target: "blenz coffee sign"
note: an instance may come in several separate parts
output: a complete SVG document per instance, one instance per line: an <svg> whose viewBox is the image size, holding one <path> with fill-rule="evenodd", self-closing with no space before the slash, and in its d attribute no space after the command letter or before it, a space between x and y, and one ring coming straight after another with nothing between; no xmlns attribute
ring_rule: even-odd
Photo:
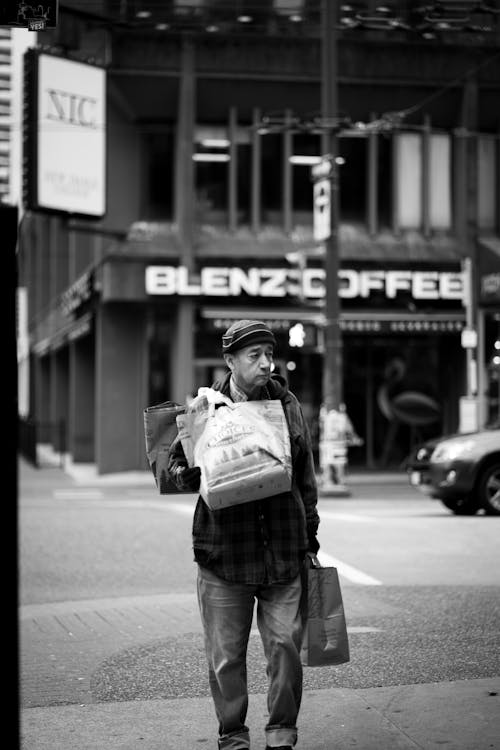
<svg viewBox="0 0 500 750"><path fill-rule="evenodd" d="M205 266L196 274L191 274L185 266L154 266L145 268L145 287L147 294L173 296L238 297L245 294L251 297L272 298L301 297L307 299L322 299L326 296L325 279L325 270L320 268L308 268L301 270L286 268L252 268ZM464 287L462 273L436 270L398 270L374 269L358 270L346 268L339 271L339 297L344 299L369 298L375 294L383 295L389 300L405 294L416 301L435 300L462 300Z"/></svg>
<svg viewBox="0 0 500 750"><path fill-rule="evenodd" d="M25 55L23 161L23 177L24 201L28 208L64 212L91 218L101 218L105 215L106 173L106 74L103 68L75 60L30 49Z"/></svg>

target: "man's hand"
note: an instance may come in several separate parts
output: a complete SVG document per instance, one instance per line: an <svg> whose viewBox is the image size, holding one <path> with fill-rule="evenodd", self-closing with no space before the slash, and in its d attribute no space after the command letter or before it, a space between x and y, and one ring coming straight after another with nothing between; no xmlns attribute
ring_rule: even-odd
<svg viewBox="0 0 500 750"><path fill-rule="evenodd" d="M309 532L308 535L308 552L316 554L319 550L320 546L319 542L315 533Z"/></svg>
<svg viewBox="0 0 500 750"><path fill-rule="evenodd" d="M201 471L197 465L191 468L186 466L187 467L179 467L176 476L176 482L179 488L184 490L188 490L192 492L199 492Z"/></svg>

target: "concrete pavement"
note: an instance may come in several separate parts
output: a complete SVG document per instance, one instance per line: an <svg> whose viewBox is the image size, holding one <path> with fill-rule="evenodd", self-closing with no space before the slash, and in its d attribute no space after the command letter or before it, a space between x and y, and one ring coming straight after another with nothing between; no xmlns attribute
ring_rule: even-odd
<svg viewBox="0 0 500 750"><path fill-rule="evenodd" d="M201 747L216 748L217 724L211 700L206 694L197 697L149 698L134 701L106 699L105 685L95 685L95 675L105 660L118 653L126 669L127 649L142 644L145 648L167 634L193 633L195 638L201 634L194 593L27 605L20 607L20 750L194 750ZM305 690L298 723L299 737L297 748L304 750L392 750L446 746L453 750L500 750L500 676L481 679L358 689L334 688ZM151 486L150 474L94 478L80 469L79 479L70 471L34 469L20 461L20 492L25 482L71 486L98 483L141 485L143 481ZM266 722L266 696L260 692L251 694L247 721L256 750L265 746L263 728ZM200 675L205 672L200 655Z"/></svg>
<svg viewBox="0 0 500 750"><path fill-rule="evenodd" d="M338 688L304 693L303 703L298 723L299 737L297 748L304 750L410 750L443 746L456 750L490 750L500 748L499 692L500 679L482 679L470 681L351 690ZM175 699L93 704L24 709L21 715L22 750L165 750L194 750L198 748L216 748L216 723L210 698L181 698ZM266 721L266 702L263 694L251 694L247 719L255 749L265 746L263 727Z"/></svg>

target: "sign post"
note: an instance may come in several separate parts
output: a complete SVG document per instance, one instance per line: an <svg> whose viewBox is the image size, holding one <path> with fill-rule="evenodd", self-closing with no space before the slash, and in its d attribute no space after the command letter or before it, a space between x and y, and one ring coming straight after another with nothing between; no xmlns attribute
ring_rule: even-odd
<svg viewBox="0 0 500 750"><path fill-rule="evenodd" d="M327 411L323 405L320 415L320 459L322 490L329 490L333 489L345 491L344 483L347 460L346 434L344 412L333 410Z"/></svg>
<svg viewBox="0 0 500 750"><path fill-rule="evenodd" d="M325 341L323 387L323 400L320 412L319 458L320 466L320 493L338 496L346 496L350 494L344 482L347 461L346 424L347 417L342 399L342 372L340 320L340 309L338 291L338 256L337 233L338 226L337 211L337 186L336 164L332 155L328 154L312 167L314 236L316 242L326 241L326 258L325 281L326 290Z"/></svg>
<svg viewBox="0 0 500 750"><path fill-rule="evenodd" d="M314 240L320 242L329 238L331 233L331 185L330 181L331 165L328 159L324 159L312 168L313 184L313 208Z"/></svg>
<svg viewBox="0 0 500 750"><path fill-rule="evenodd" d="M329 436L329 423L335 421L337 414L346 410L343 401L343 363L342 338L340 326L339 273L339 245L338 241L339 213L337 150L338 146L337 39L336 21L337 5L329 0L322 0L322 46L321 103L322 117L326 126L322 136L322 160L313 168L312 177L317 183L314 190L315 240L325 242L325 281L326 293L325 306L322 405L320 412L320 494L332 496L346 496L350 494L343 481L347 450L343 430L339 431L339 439L334 446Z"/></svg>

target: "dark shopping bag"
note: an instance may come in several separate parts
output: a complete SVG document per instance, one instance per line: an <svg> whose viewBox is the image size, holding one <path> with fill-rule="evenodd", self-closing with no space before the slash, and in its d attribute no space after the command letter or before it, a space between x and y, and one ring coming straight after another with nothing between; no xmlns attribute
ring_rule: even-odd
<svg viewBox="0 0 500 750"><path fill-rule="evenodd" d="M303 583L304 589L303 600L304 632L301 653L301 661L304 666L313 666L338 665L350 661L348 637L342 596L337 569L333 567L317 567L311 557L307 554L303 574Z"/></svg>
<svg viewBox="0 0 500 750"><path fill-rule="evenodd" d="M176 420L176 416L185 412L186 407L171 401L167 401L144 409L144 426L147 458L160 494L178 493L179 491L170 479L167 468L169 450L171 445L178 433Z"/></svg>

